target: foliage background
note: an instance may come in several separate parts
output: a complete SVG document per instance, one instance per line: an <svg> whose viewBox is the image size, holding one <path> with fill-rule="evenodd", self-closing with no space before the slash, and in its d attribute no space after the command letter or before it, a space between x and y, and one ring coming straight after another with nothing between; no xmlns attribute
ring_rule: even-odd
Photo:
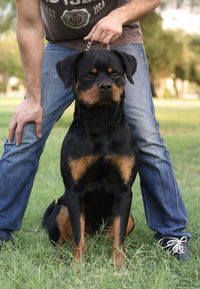
<svg viewBox="0 0 200 289"><path fill-rule="evenodd" d="M160 79L170 77L174 80L174 86L176 92L174 96L178 97L179 94L176 88L176 79L187 80L199 87L200 85L200 34L187 34L186 32L178 30L178 31L163 30L162 25L162 19L158 12L171 7L187 7L198 13L200 10L200 3L196 0L187 0L183 1L175 0L169 0L167 1L161 1L160 10L149 14L141 22L142 32L143 30L144 43L148 62L153 94L157 97L156 87L160 85ZM15 17L16 15L15 0L1 0L0 5L0 71L1 79L0 90L5 89L10 76L16 76L23 80L23 76L20 58L16 42L15 32ZM200 96L200 88L196 89L196 91Z"/></svg>

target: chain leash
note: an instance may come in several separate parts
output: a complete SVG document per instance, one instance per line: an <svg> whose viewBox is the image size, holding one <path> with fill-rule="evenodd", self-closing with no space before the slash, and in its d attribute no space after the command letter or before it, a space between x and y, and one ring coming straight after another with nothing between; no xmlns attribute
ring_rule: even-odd
<svg viewBox="0 0 200 289"><path fill-rule="evenodd" d="M92 37L93 37L93 34L92 37L89 39L89 41L87 42L87 45L85 51L89 51L91 49L91 46L92 46ZM107 45L107 49L108 51L110 50L110 45L109 44ZM93 33L94 34L94 33Z"/></svg>

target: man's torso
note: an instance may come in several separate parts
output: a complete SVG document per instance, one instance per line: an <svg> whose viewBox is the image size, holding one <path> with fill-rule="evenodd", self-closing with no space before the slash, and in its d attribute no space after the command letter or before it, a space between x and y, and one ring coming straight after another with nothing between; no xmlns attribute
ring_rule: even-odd
<svg viewBox="0 0 200 289"><path fill-rule="evenodd" d="M46 38L51 42L58 43L62 45L77 49L85 49L86 43L82 39L88 34L96 23L110 12L120 6L128 2L127 0L41 0L41 5L42 15L44 23L45 31ZM142 34L138 22L123 27L123 33L121 37L114 43L114 47L132 43L142 43Z"/></svg>

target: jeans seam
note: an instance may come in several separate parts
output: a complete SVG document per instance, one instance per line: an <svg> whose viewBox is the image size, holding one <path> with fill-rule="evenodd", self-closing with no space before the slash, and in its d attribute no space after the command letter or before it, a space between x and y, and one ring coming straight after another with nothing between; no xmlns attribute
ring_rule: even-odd
<svg viewBox="0 0 200 289"><path fill-rule="evenodd" d="M175 188L176 198L176 204L177 210L181 216L185 219L185 217L181 210L179 203L179 198L177 190L177 187L174 174L173 171L173 169L171 159L169 156L169 154L167 150L166 145L165 146L165 154L167 159L168 159L170 166L173 182L174 188ZM156 129L159 137L160 143L162 143L163 142L161 137L160 132L159 126L156 120L155 113L153 113L155 126ZM188 220L187 223L188 225Z"/></svg>
<svg viewBox="0 0 200 289"><path fill-rule="evenodd" d="M171 174L172 174L173 184L175 189L176 197L176 204L177 210L181 216L185 219L185 217L181 210L179 203L179 198L177 190L177 187L173 171L172 163L167 150L166 145L165 146L165 153L166 157L168 160L170 164ZM163 142L160 133L160 129L157 121L155 115L155 108L152 99L152 110L154 122L155 128L157 132L159 139L159 140L162 145ZM143 48L143 56L145 59L145 65L148 72L148 68L146 56Z"/></svg>
<svg viewBox="0 0 200 289"><path fill-rule="evenodd" d="M140 48L142 52L143 58L145 61L145 67L147 71L148 75L149 73L147 62L147 59L145 53L143 43L142 45L141 43ZM148 212L148 218L145 219L147 219L147 223L149 227L153 227L151 225L151 215L149 209L149 207L147 206L145 206L146 215ZM142 50L141 48L142 46ZM153 114L154 116L154 113Z"/></svg>

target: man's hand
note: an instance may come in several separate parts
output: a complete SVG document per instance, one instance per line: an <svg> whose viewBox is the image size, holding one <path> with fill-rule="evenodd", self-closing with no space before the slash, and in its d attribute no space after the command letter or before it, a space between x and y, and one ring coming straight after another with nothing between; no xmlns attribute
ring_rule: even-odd
<svg viewBox="0 0 200 289"><path fill-rule="evenodd" d="M93 28L90 32L84 39L86 41L90 40L92 37L92 41L97 42L98 42L103 45L107 45L112 42L116 41L121 35L123 30L122 28L122 24L119 20L115 15L109 14L109 15L101 19Z"/></svg>
<svg viewBox="0 0 200 289"><path fill-rule="evenodd" d="M13 142L13 136L15 131L16 135L16 145L18 145L21 143L22 131L25 124L30 123L35 123L36 125L36 134L38 138L41 138L42 126L42 120L43 110L41 106L40 102L36 101L32 99L25 99L16 109L10 122L9 129L9 142Z"/></svg>
<svg viewBox="0 0 200 289"><path fill-rule="evenodd" d="M122 25L132 23L137 21L153 10L160 4L160 0L130 0L129 2L119 8L115 9L97 23L90 32L84 39L86 41L92 39L92 41L98 42L103 46L113 42L117 40L121 35L123 30Z"/></svg>

